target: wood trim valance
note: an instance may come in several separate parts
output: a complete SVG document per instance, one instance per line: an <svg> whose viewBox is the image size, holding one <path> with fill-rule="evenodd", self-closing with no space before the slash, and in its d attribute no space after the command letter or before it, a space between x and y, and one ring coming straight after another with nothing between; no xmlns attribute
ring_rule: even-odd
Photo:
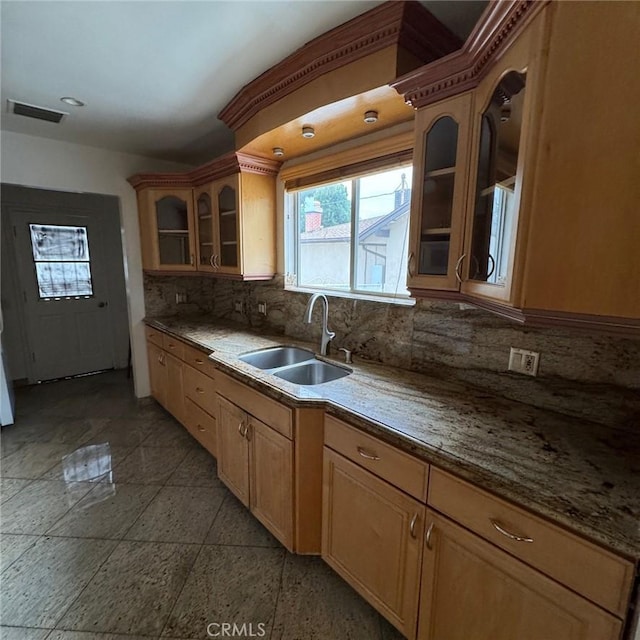
<svg viewBox="0 0 640 640"><path fill-rule="evenodd" d="M412 130L401 134L340 152L330 152L319 158L305 162L299 162L289 165L285 162L280 173L280 178L284 181L286 190L293 190L374 172L412 162L414 135Z"/></svg>

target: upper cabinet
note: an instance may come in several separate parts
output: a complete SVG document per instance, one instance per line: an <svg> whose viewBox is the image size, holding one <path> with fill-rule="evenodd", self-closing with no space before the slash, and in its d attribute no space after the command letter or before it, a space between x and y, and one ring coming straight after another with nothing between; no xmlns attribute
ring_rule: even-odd
<svg viewBox="0 0 640 640"><path fill-rule="evenodd" d="M640 254L635 247L640 236L640 218L637 213L640 192L637 118L612 97L624 94L626 105L640 100L640 77L631 63L640 29L640 6L636 3L492 2L461 50L427 65L391 84L416 108L408 287L414 295L451 298L471 302L523 322L595 327L636 332L640 327L640 297L624 293L640 276Z"/></svg>
<svg viewBox="0 0 640 640"><path fill-rule="evenodd" d="M269 279L274 275L276 263L276 228L275 224L276 196L275 181L279 163L233 152L187 174L147 174L134 176L129 180L138 192L138 199L143 266L147 272L158 273L204 272L239 279Z"/></svg>

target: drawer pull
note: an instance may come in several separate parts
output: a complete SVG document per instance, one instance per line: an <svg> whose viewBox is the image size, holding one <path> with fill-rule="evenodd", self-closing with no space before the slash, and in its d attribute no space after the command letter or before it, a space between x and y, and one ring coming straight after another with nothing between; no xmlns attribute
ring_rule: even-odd
<svg viewBox="0 0 640 640"><path fill-rule="evenodd" d="M410 533L411 537L415 539L417 537L415 531L415 527L418 517L418 513L415 513L411 520L410 525Z"/></svg>
<svg viewBox="0 0 640 640"><path fill-rule="evenodd" d="M204 360L200 359L196 359L195 362L200 365L204 364Z"/></svg>
<svg viewBox="0 0 640 640"><path fill-rule="evenodd" d="M506 537L512 540L519 542L533 543L534 542L533 538L521 536L511 533L503 528L499 522L491 518L490 517L490 522L497 531Z"/></svg>
<svg viewBox="0 0 640 640"><path fill-rule="evenodd" d="M168 345L170 349L175 349L175 347L176 345L172 343L168 343L170 344Z"/></svg>
<svg viewBox="0 0 640 640"><path fill-rule="evenodd" d="M205 431L205 429L202 425L198 424L197 427L198 431L203 432Z"/></svg>
<svg viewBox="0 0 640 640"><path fill-rule="evenodd" d="M204 389L200 387L196 387L196 389L195 389L197 393L202 394L204 393Z"/></svg>
<svg viewBox="0 0 640 640"><path fill-rule="evenodd" d="M429 526L426 532L425 537L425 542L426 546L429 550L433 550L432 549L431 539L434 528L435 523L433 521Z"/></svg>
<svg viewBox="0 0 640 640"><path fill-rule="evenodd" d="M242 438L247 438L248 426L246 425L242 422L240 422L238 428L238 432Z"/></svg>
<svg viewBox="0 0 640 640"><path fill-rule="evenodd" d="M358 445L357 450L360 456L366 459L375 461L380 460L380 457L374 454L369 453L364 449Z"/></svg>

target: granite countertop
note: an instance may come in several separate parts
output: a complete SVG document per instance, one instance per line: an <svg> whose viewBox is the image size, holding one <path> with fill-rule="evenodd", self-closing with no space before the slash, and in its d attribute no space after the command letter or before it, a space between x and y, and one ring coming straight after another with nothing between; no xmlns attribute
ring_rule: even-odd
<svg viewBox="0 0 640 640"><path fill-rule="evenodd" d="M210 356L222 370L275 399L294 407L321 406L330 414L343 419L439 467L447 469L492 492L587 537L636 562L640 561L640 429L634 433L617 430L501 398L469 386L383 365L355 360L352 375L328 383L307 387L290 383L240 361L237 356L245 352L280 344L302 346L317 351L317 346L283 336L267 335L205 319L172 317L146 319L147 324L168 332L200 348L213 351Z"/></svg>

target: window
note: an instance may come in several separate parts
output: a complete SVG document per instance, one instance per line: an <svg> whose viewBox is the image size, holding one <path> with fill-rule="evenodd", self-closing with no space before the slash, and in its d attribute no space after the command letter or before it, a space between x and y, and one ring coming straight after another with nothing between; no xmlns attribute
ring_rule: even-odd
<svg viewBox="0 0 640 640"><path fill-rule="evenodd" d="M32 250L40 299L46 300L64 298L91 297L93 293L87 233L87 228L55 225L44 225L30 224Z"/></svg>
<svg viewBox="0 0 640 640"><path fill-rule="evenodd" d="M411 192L411 165L364 176L311 187L287 193L289 227L287 231L287 286L295 288L307 288L384 297L409 297L406 285L408 236Z"/></svg>

